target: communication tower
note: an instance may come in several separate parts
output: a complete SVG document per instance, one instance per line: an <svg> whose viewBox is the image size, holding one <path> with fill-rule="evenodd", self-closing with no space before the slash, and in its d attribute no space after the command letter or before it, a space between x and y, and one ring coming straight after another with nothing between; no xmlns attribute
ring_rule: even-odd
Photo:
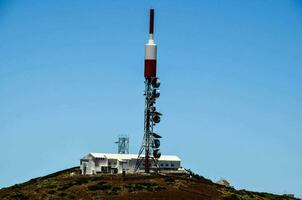
<svg viewBox="0 0 302 200"><path fill-rule="evenodd" d="M157 172L159 168L158 161L161 155L159 148L160 146L160 140L161 136L154 132L155 127L160 121L161 113L157 111L156 106L156 100L159 98L160 94L159 88L160 84L160 80L156 75L156 66L157 46L154 41L154 9L150 9L149 40L145 47L145 67L144 71L145 83L145 94L144 92L145 100L144 123L144 135L142 144L140 148L136 165L135 170L136 171L141 167L139 166L144 166L145 173L150 173L150 170Z"/></svg>
<svg viewBox="0 0 302 200"><path fill-rule="evenodd" d="M125 135L121 135L121 137L120 135L117 142L114 143L118 144L118 154L129 154L129 137Z"/></svg>

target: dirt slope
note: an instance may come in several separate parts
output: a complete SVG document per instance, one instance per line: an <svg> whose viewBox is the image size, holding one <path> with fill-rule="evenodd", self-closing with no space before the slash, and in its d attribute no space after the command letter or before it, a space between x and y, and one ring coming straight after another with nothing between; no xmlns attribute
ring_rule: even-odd
<svg viewBox="0 0 302 200"><path fill-rule="evenodd" d="M223 187L213 183L209 180L194 174L191 178L187 175L128 175L125 177L118 175L107 175L83 176L79 174L79 168L75 167L42 177L36 178L24 183L15 185L11 187L5 188L0 190L0 200L6 200L17 199L15 200L41 199L45 200L50 199L58 200L71 199L96 200L99 199L111 199L122 200L131 199L135 200L142 199L146 200L153 199L171 199L175 200L182 199L187 200L202 199L207 200L226 199L256 199L260 200L275 199L296 199L288 196L280 196L267 193L263 193L251 192L243 190L238 191L232 188Z"/></svg>

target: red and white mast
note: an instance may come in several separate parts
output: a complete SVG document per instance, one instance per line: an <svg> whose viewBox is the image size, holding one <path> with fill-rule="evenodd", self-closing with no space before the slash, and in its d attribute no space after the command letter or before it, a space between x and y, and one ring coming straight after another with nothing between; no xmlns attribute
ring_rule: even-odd
<svg viewBox="0 0 302 200"><path fill-rule="evenodd" d="M159 79L156 76L156 65L157 47L154 41L154 9L150 9L149 39L147 44L145 46L145 60L144 64L145 90L145 103L144 126L144 136L142 145L139 152L135 170L142 169L142 165L146 174L150 172L150 170L157 171L159 170L158 159L160 158L161 154L159 150L161 136L154 132L154 128L156 124L160 122L161 113L156 111L156 100L160 95L159 89L160 83ZM145 150L145 155L142 154Z"/></svg>
<svg viewBox="0 0 302 200"><path fill-rule="evenodd" d="M147 78L156 77L156 63L157 51L157 47L154 41L154 9L150 9L150 15L149 34L149 38L148 42L145 46L145 68L144 75L147 80Z"/></svg>

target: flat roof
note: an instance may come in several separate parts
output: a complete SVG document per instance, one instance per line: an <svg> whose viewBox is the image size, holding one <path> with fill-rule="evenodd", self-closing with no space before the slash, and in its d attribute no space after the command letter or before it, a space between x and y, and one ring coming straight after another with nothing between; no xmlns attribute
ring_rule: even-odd
<svg viewBox="0 0 302 200"><path fill-rule="evenodd" d="M90 153L86 156L82 158L84 159L87 158L87 157L89 154L94 157L97 158L118 159L116 160L127 160L136 159L138 158L138 154L121 154L103 153ZM160 156L159 161L181 161L181 160L178 156L174 155L161 155L161 158ZM144 158L144 155L143 156Z"/></svg>

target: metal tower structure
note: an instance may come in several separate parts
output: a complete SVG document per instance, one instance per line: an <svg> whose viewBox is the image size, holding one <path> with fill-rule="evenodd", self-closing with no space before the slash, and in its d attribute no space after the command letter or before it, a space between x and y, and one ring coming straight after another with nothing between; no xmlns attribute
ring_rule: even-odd
<svg viewBox="0 0 302 200"><path fill-rule="evenodd" d="M129 154L129 137L124 135L122 135L120 136L119 137L117 142L114 143L118 144L118 154Z"/></svg>
<svg viewBox="0 0 302 200"><path fill-rule="evenodd" d="M156 63L157 47L154 41L154 9L150 9L150 19L149 34L149 38L148 42L145 47L145 68L144 72L145 82L145 94L144 92L145 100L144 123L144 135L142 144L140 148L136 165L135 170L136 172L143 165L145 173L150 173L151 170L156 171L159 169L158 163L158 159L160 158L161 154L159 150L161 136L154 132L155 125L160 122L160 117L162 114L156 110L156 101L160 95L159 87L160 85L160 81L158 77L156 77Z"/></svg>

